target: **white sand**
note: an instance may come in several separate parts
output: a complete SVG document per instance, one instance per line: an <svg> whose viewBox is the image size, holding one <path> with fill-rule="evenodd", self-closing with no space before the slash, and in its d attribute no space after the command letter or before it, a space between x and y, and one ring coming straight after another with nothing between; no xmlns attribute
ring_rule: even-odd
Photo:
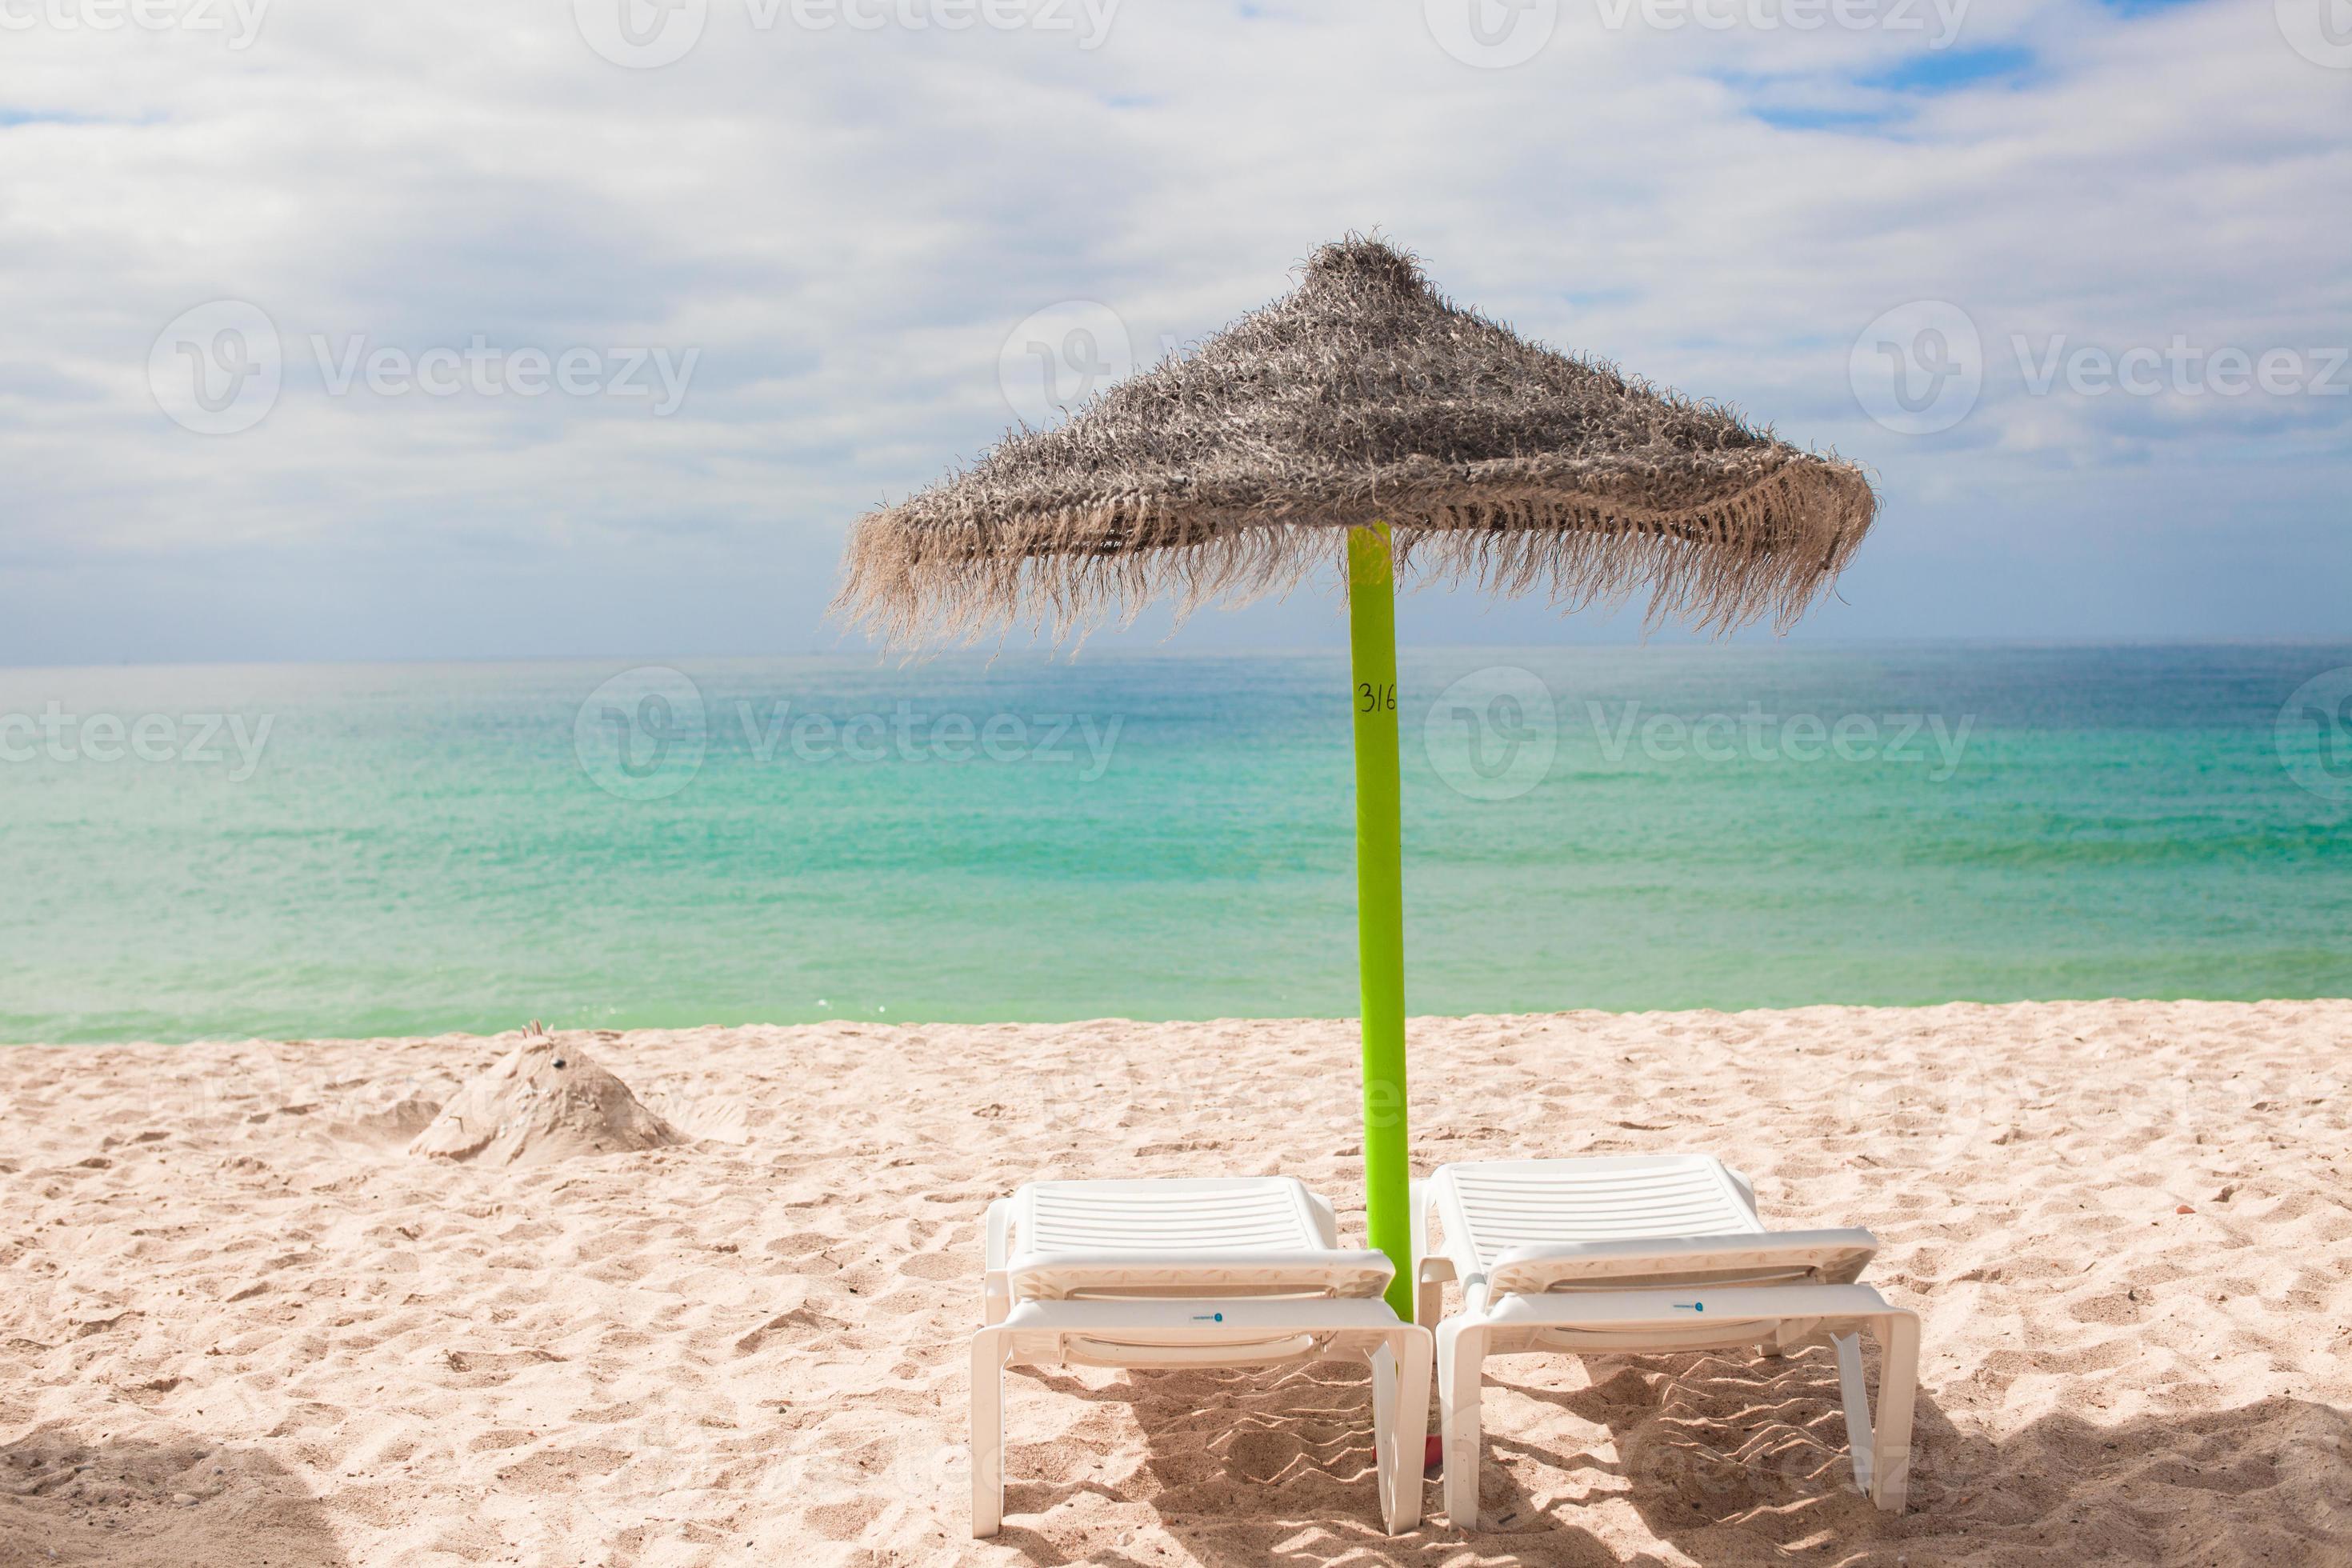
<svg viewBox="0 0 2352 1568"><path fill-rule="evenodd" d="M1748 1169L1773 1223L1871 1226L1887 1243L1873 1278L1927 1325L1911 1512L1882 1517L1849 1493L1829 1359L1510 1360L1490 1365L1484 1508L1504 1529L1468 1539L1439 1524L1391 1543L1375 1528L1366 1389L1357 1372L1011 1374L1007 1533L982 1546L966 1540L964 1335L976 1315L982 1206L1027 1176L1291 1172L1357 1208L1353 1042L1346 1023L704 1030L593 1037L594 1055L696 1143L505 1170L404 1153L432 1109L520 1037L0 1050L0 1564L252 1564L1118 1563L2199 1563L2352 1562L2352 1003L2104 1004L1424 1020L1413 1027L1417 1159L1700 1149Z"/></svg>

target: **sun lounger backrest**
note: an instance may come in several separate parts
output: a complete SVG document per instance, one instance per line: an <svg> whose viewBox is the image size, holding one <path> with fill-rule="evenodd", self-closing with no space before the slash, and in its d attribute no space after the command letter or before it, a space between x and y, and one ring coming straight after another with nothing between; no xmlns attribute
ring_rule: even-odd
<svg viewBox="0 0 2352 1568"><path fill-rule="evenodd" d="M1447 1250L1454 1253L1466 1238L1483 1272L1512 1249L1662 1237L1713 1237L1760 1232L1763 1228L1743 1187L1718 1160L1694 1155L1497 1162L1447 1166L1444 1175L1451 1189L1439 1212L1448 1229Z"/></svg>
<svg viewBox="0 0 2352 1568"><path fill-rule="evenodd" d="M1302 1184L1292 1177L1031 1184L1015 1195L1007 1286L1012 1300L1220 1296L1370 1298L1380 1295L1394 1271L1381 1253L1337 1249L1334 1219Z"/></svg>
<svg viewBox="0 0 2352 1568"><path fill-rule="evenodd" d="M1022 1189L1013 1222L1019 1249L1039 1253L1103 1250L1134 1253L1161 1251L1190 1254L1209 1250L1295 1251L1318 1249L1330 1244L1318 1232L1314 1203L1301 1183L1286 1178L1034 1183Z"/></svg>

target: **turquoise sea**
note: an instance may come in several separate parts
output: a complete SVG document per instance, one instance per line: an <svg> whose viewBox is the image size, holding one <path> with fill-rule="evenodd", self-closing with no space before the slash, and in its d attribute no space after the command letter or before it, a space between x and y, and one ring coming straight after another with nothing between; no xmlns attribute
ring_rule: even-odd
<svg viewBox="0 0 2352 1568"><path fill-rule="evenodd" d="M497 1031L528 1019L605 1027L857 1017L908 1021L1352 1014L1354 1008L1349 694L1340 657L1087 653L1076 660L943 658L907 667L854 657L630 667L627 662L56 669L0 671L0 1040L64 1041ZM1659 647L1408 650L1402 672L1410 1005L1416 1013L2126 996L2244 998L2352 994L2352 645L2167 647Z"/></svg>

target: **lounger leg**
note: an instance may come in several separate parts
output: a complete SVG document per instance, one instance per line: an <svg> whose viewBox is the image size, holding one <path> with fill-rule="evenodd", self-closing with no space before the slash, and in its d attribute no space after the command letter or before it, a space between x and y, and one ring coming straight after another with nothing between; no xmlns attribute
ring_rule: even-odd
<svg viewBox="0 0 2352 1568"><path fill-rule="evenodd" d="M1920 1339L1919 1321L1915 1313L1900 1310L1873 1323L1881 1345L1881 1380L1873 1447L1873 1500L1882 1510L1901 1511L1906 1502Z"/></svg>
<svg viewBox="0 0 2352 1568"><path fill-rule="evenodd" d="M1858 1332L1832 1336L1840 1378L1842 1397L1851 1459L1857 1489L1868 1496L1872 1491L1874 1447Z"/></svg>
<svg viewBox="0 0 2352 1568"><path fill-rule="evenodd" d="M1871 1321L1871 1331L1881 1345L1881 1377L1876 1421L1872 1421L1858 1334L1834 1336L1844 1410L1856 1486L1882 1510L1899 1512L1905 1506L1917 1372L1919 1324L1916 1314L1899 1311Z"/></svg>
<svg viewBox="0 0 2352 1568"><path fill-rule="evenodd" d="M1440 1326L1436 1332L1435 1368L1443 1435L1444 1499L1449 1522L1458 1530L1478 1529L1481 1394L1485 1333L1459 1315Z"/></svg>
<svg viewBox="0 0 2352 1568"><path fill-rule="evenodd" d="M1389 1347L1374 1354L1376 1428L1386 1433L1376 1458L1380 1468L1383 1520L1389 1534L1410 1532L1420 1522L1425 1470L1425 1436L1432 1373L1431 1338L1421 1331L1402 1331L1391 1336ZM1384 1421L1379 1414L1380 1404L1388 1408Z"/></svg>
<svg viewBox="0 0 2352 1568"><path fill-rule="evenodd" d="M1003 1369L1005 1349L1002 1334L984 1329L972 1336L971 1376L972 1532L975 1539L993 1536L1000 1529L1003 1512Z"/></svg>

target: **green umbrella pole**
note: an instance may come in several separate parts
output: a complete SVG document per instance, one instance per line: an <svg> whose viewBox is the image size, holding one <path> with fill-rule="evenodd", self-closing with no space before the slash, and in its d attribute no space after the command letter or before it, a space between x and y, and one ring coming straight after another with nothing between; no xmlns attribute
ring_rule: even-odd
<svg viewBox="0 0 2352 1568"><path fill-rule="evenodd" d="M1399 747L1393 573L1387 524L1349 532L1349 594L1357 830L1357 858L1367 1226L1370 1245L1387 1254L1396 1268L1386 1299L1401 1318L1412 1320L1415 1293L1411 1258L1401 856Z"/></svg>

